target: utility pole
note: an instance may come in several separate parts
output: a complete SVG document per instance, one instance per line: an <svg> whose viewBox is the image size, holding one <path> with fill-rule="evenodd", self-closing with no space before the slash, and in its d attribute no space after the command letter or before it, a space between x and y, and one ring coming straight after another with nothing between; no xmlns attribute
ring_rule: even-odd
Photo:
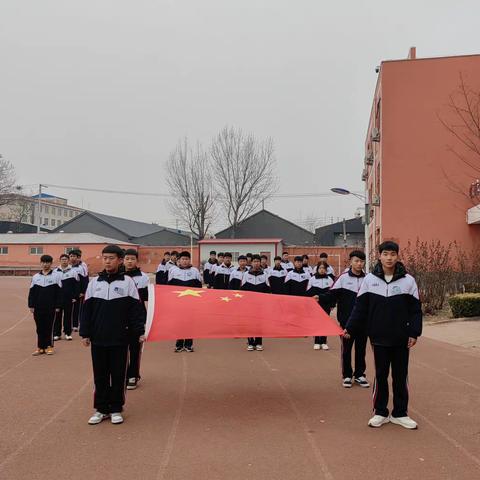
<svg viewBox="0 0 480 480"><path fill-rule="evenodd" d="M344 217L343 219L343 236L344 248L347 248L347 240L346 225L346 221Z"/></svg>
<svg viewBox="0 0 480 480"><path fill-rule="evenodd" d="M39 184L38 194L37 205L37 233L40 233L41 225L40 215L41 207L42 188L42 184Z"/></svg>

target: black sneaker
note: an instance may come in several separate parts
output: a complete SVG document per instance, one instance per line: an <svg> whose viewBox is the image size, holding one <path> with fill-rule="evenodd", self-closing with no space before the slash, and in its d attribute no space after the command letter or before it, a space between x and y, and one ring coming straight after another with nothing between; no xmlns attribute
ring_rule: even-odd
<svg viewBox="0 0 480 480"><path fill-rule="evenodd" d="M364 388L367 388L371 386L365 377L366 376L360 376L359 378L355 377L354 382L355 380L355 383Z"/></svg>
<svg viewBox="0 0 480 480"><path fill-rule="evenodd" d="M352 386L352 379L349 377L347 377L343 379L343 383L342 384L344 388L351 388Z"/></svg>
<svg viewBox="0 0 480 480"><path fill-rule="evenodd" d="M185 351L190 353L194 352L194 350L193 346L191 347L185 347L184 349Z"/></svg>
<svg viewBox="0 0 480 480"><path fill-rule="evenodd" d="M184 351L184 347L175 347L174 352L177 353Z"/></svg>
<svg viewBox="0 0 480 480"><path fill-rule="evenodd" d="M127 390L132 390L137 388L137 382L138 382L137 378L131 377L133 378L129 378L127 382L127 387L126 385Z"/></svg>

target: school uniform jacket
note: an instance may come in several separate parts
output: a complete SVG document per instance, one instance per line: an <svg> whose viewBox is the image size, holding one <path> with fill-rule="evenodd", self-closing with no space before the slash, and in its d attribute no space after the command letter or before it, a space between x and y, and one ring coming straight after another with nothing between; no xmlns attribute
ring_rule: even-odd
<svg viewBox="0 0 480 480"><path fill-rule="evenodd" d="M292 262L288 261L289 262L283 262L282 260L281 264L284 269L288 272L293 270L294 268L294 266Z"/></svg>
<svg viewBox="0 0 480 480"><path fill-rule="evenodd" d="M305 296L308 282L311 277L309 273L305 273L302 266L299 270L295 269L289 272L288 273L285 279L285 284L284 288L285 290L285 294L290 295L301 296Z"/></svg>
<svg viewBox="0 0 480 480"><path fill-rule="evenodd" d="M140 301L138 291L134 280L123 272L119 272L110 274L104 271L90 281L85 295L85 299L81 315L80 328L80 337L89 338L94 346L127 346L131 337L138 337L144 334L144 310Z"/></svg>
<svg viewBox="0 0 480 480"><path fill-rule="evenodd" d="M89 276L88 267L86 263L82 261L77 265L78 266L72 268L76 268L78 272L80 283L80 293L85 294L89 281Z"/></svg>
<svg viewBox="0 0 480 480"><path fill-rule="evenodd" d="M173 285L193 287L200 288L202 287L202 281L200 273L198 269L194 267L190 266L185 268L175 266L169 270L168 284Z"/></svg>
<svg viewBox="0 0 480 480"><path fill-rule="evenodd" d="M168 263L164 260L162 260L162 262L158 265L155 278L155 283L158 284L166 284L168 277L167 279L168 274L166 268L166 263Z"/></svg>
<svg viewBox="0 0 480 480"><path fill-rule="evenodd" d="M28 298L28 307L37 310L45 310L43 311L54 310L62 307L62 287L61 276L52 270L47 274L45 275L41 272L35 274L32 278Z"/></svg>
<svg viewBox="0 0 480 480"><path fill-rule="evenodd" d="M223 263L221 265L217 265L214 272L212 284L214 289L228 289L229 287L230 274L236 269L233 265L227 266Z"/></svg>
<svg viewBox="0 0 480 480"><path fill-rule="evenodd" d="M242 270L239 269L241 268L236 268L231 272L230 276L229 285L229 289L234 290L239 290L241 287L242 280L245 273L248 272L248 269Z"/></svg>
<svg viewBox="0 0 480 480"><path fill-rule="evenodd" d="M73 299L78 299L81 289L80 278L78 273L78 269L75 269L70 266L64 270L60 267L55 269L55 273L60 276L62 287L62 305L71 304Z"/></svg>
<svg viewBox="0 0 480 480"><path fill-rule="evenodd" d="M211 287L213 281L212 269L217 263L216 259L213 263L210 259L208 259L204 266L203 273L203 275L204 283Z"/></svg>
<svg viewBox="0 0 480 480"><path fill-rule="evenodd" d="M145 302L148 302L148 295L149 277L143 272L138 268L131 270L125 270L125 274L133 279L137 288L139 295L140 300L145 308Z"/></svg>
<svg viewBox="0 0 480 480"><path fill-rule="evenodd" d="M349 269L340 275L333 285L329 293L331 297L331 301L332 307L337 305L337 319L342 328L345 328L348 320L352 312L361 286L364 280L365 276L364 272L357 276Z"/></svg>
<svg viewBox="0 0 480 480"><path fill-rule="evenodd" d="M325 312L329 313L332 307L331 298L329 294L329 291L333 284L333 280L327 275L321 275L317 274L309 279L307 286L306 295L312 297L316 295L319 297L318 302Z"/></svg>
<svg viewBox="0 0 480 480"><path fill-rule="evenodd" d="M288 272L281 266L279 267L273 266L275 267L270 268L268 272L268 279L270 283L271 293L276 294L284 294L284 286L286 277Z"/></svg>
<svg viewBox="0 0 480 480"><path fill-rule="evenodd" d="M271 292L269 284L268 277L267 273L260 269L256 271L251 270L245 273L242 279L241 290L251 291L265 293L269 293Z"/></svg>
<svg viewBox="0 0 480 480"><path fill-rule="evenodd" d="M308 266L303 266L304 273L305 272L310 274L311 277L314 273L313 272L313 268L311 266L307 265Z"/></svg>
<svg viewBox="0 0 480 480"><path fill-rule="evenodd" d="M365 329L373 345L388 346L406 346L409 337L416 338L422 334L422 314L417 285L413 277L407 273L402 263L397 262L392 280L387 283L381 264L377 264L373 272L366 275L361 286L352 312L346 326L347 332L354 335Z"/></svg>

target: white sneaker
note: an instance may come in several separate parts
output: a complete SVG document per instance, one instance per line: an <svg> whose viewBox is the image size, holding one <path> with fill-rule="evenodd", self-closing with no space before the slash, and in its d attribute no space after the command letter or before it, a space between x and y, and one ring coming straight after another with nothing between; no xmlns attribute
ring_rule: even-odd
<svg viewBox="0 0 480 480"><path fill-rule="evenodd" d="M351 388L352 386L352 379L349 377L347 377L343 379L343 383L342 384L344 388Z"/></svg>
<svg viewBox="0 0 480 480"><path fill-rule="evenodd" d="M95 425L101 423L104 419L108 418L108 415L100 412L96 411L91 417L88 421L88 424L93 425Z"/></svg>
<svg viewBox="0 0 480 480"><path fill-rule="evenodd" d="M123 423L124 420L122 414L119 412L115 412L110 415L112 424L119 424Z"/></svg>
<svg viewBox="0 0 480 480"><path fill-rule="evenodd" d="M329 350L329 348L328 344L321 344L321 349L324 350Z"/></svg>
<svg viewBox="0 0 480 480"><path fill-rule="evenodd" d="M366 388L370 387L370 385L365 376L360 376L359 378L355 377L355 383L359 385L361 387Z"/></svg>
<svg viewBox="0 0 480 480"><path fill-rule="evenodd" d="M401 426L407 429L417 429L418 425L414 420L407 416L403 417L396 417L390 416L390 419L389 417L390 422Z"/></svg>
<svg viewBox="0 0 480 480"><path fill-rule="evenodd" d="M58 341L62 338L60 336L54 336L54 341Z"/></svg>
<svg viewBox="0 0 480 480"><path fill-rule="evenodd" d="M315 350L319 350L321 349L321 345L319 344L314 344L314 345L313 349Z"/></svg>
<svg viewBox="0 0 480 480"><path fill-rule="evenodd" d="M256 348L252 345L248 345L247 347L247 351L254 351L255 349Z"/></svg>
<svg viewBox="0 0 480 480"><path fill-rule="evenodd" d="M389 423L389 417L385 417L380 415L374 415L368 422L368 426L376 428L378 428L387 423Z"/></svg>
<svg viewBox="0 0 480 480"><path fill-rule="evenodd" d="M263 346L261 345L256 345L256 350L259 351L263 351Z"/></svg>
<svg viewBox="0 0 480 480"><path fill-rule="evenodd" d="M74 338L70 335L65 335L65 340L70 341L74 340L72 339Z"/></svg>

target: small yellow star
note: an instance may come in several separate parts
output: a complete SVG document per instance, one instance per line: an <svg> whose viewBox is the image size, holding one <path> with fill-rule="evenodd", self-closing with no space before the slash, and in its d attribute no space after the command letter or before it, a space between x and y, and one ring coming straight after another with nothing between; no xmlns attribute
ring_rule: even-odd
<svg viewBox="0 0 480 480"><path fill-rule="evenodd" d="M227 302L227 303L231 301L232 299L228 297L220 297L221 300Z"/></svg>
<svg viewBox="0 0 480 480"><path fill-rule="evenodd" d="M241 298L244 296L242 295L237 293L233 295L233 296L237 298Z"/></svg>
<svg viewBox="0 0 480 480"><path fill-rule="evenodd" d="M172 293L178 293L179 295L178 294L177 298L187 296L201 297L201 293L205 293L204 292L190 289L185 289L187 290L179 291L175 291Z"/></svg>

